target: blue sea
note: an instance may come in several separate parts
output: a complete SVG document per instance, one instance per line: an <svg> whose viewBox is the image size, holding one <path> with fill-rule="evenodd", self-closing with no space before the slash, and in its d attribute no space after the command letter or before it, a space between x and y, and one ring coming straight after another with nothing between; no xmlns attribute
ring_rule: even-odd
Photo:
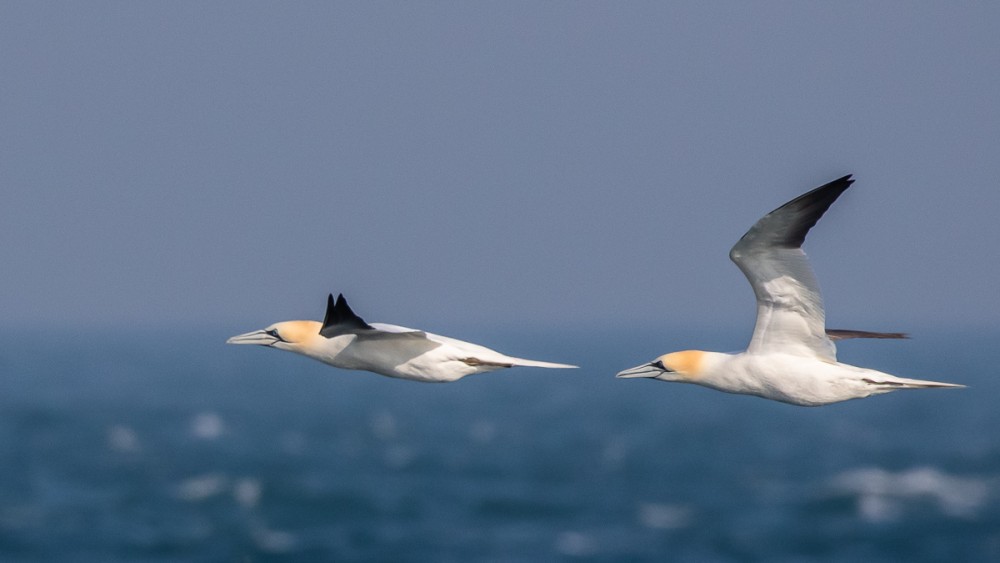
<svg viewBox="0 0 1000 563"><path fill-rule="evenodd" d="M0 364L0 561L492 561L1000 561L1000 378L994 359L1000 332L916 330L909 341L849 341L840 343L840 359L905 376L966 383L969 389L907 391L819 408L802 408L680 384L613 378L616 372L677 348L736 350L746 344L744 331L684 331L629 327L601 332L429 328L525 357L581 364L580 370L515 369L476 376L451 384L423 384L339 370L277 350L224 345L226 337L255 327L239 326L216 331L160 330L4 333Z"/></svg>

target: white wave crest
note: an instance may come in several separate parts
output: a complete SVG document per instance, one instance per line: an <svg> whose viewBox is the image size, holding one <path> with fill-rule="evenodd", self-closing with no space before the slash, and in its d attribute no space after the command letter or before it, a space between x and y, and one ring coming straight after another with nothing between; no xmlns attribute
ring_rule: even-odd
<svg viewBox="0 0 1000 563"><path fill-rule="evenodd" d="M975 518L992 494L991 481L980 477L964 477L951 475L932 467L919 467L899 472L893 472L877 468L860 468L841 473L831 480L831 487L837 493L857 497L859 516L870 521L886 521L898 519L905 513L908 503L931 500L945 515L962 518Z"/></svg>

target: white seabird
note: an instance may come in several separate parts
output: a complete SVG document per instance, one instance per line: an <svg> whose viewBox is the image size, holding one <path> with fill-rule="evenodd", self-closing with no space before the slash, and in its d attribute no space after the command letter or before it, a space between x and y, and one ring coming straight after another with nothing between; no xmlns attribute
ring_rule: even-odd
<svg viewBox="0 0 1000 563"><path fill-rule="evenodd" d="M731 393L752 395L801 406L817 406L904 389L965 387L953 384L902 378L881 372L837 362L834 340L855 337L906 337L902 335L849 331L826 331L824 310L818 284L801 246L807 234L829 207L853 182L850 174L813 190L787 203L760 219L732 248L730 256L750 282L757 300L757 319L751 340L746 350L735 354L690 350L663 355L651 362L617 373L620 378L645 378L696 384Z"/></svg>
<svg viewBox="0 0 1000 563"><path fill-rule="evenodd" d="M574 368L578 366L511 357L482 346L422 331L389 324L376 323L368 324L351 310L342 294L335 300L330 293L324 323L309 320L279 322L261 330L235 336L226 341L230 344L254 344L295 352L339 368L368 371L391 377L427 382L450 382L472 374L488 372L518 366L548 368Z"/></svg>

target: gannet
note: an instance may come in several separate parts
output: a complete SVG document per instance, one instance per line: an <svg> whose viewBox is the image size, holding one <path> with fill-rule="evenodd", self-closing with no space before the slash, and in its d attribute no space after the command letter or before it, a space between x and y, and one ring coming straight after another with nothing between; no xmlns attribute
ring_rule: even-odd
<svg viewBox="0 0 1000 563"><path fill-rule="evenodd" d="M618 373L619 378L652 378L657 380L696 384L730 393L752 395L801 406L817 406L904 389L965 387L954 384L903 378L878 371L837 362L834 340L848 337L878 337L879 333L865 333L861 331L826 331L824 310L817 280L801 247L807 234L829 207L855 181L848 174L788 202L760 219L731 249L730 257L745 275L753 289L757 303L757 317L752 337L746 351L733 354L692 350L669 353L650 362Z"/></svg>
<svg viewBox="0 0 1000 563"><path fill-rule="evenodd" d="M306 320L278 322L264 329L235 336L226 341L230 344L254 344L295 352L339 368L368 371L391 377L427 382L451 382L472 374L488 372L518 366L548 368L574 368L578 366L511 357L482 346L422 331L389 324L375 323L369 324L353 312L341 293L336 300L329 294L324 322Z"/></svg>

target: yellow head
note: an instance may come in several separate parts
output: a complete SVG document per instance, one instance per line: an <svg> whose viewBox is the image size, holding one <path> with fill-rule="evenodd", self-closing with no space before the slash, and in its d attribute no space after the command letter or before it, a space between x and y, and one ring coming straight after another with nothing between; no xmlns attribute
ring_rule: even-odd
<svg viewBox="0 0 1000 563"><path fill-rule="evenodd" d="M294 351L300 351L301 346L308 346L313 339L322 338L319 334L322 324L315 321L286 321L273 324L264 329L232 337L226 342L232 344L249 344L260 345Z"/></svg>
<svg viewBox="0 0 1000 563"><path fill-rule="evenodd" d="M667 354L659 357L653 361L618 373L616 377L625 378L636 378L640 377L653 378L668 381L693 382L697 380L703 372L705 360L707 353L699 350L687 350Z"/></svg>

